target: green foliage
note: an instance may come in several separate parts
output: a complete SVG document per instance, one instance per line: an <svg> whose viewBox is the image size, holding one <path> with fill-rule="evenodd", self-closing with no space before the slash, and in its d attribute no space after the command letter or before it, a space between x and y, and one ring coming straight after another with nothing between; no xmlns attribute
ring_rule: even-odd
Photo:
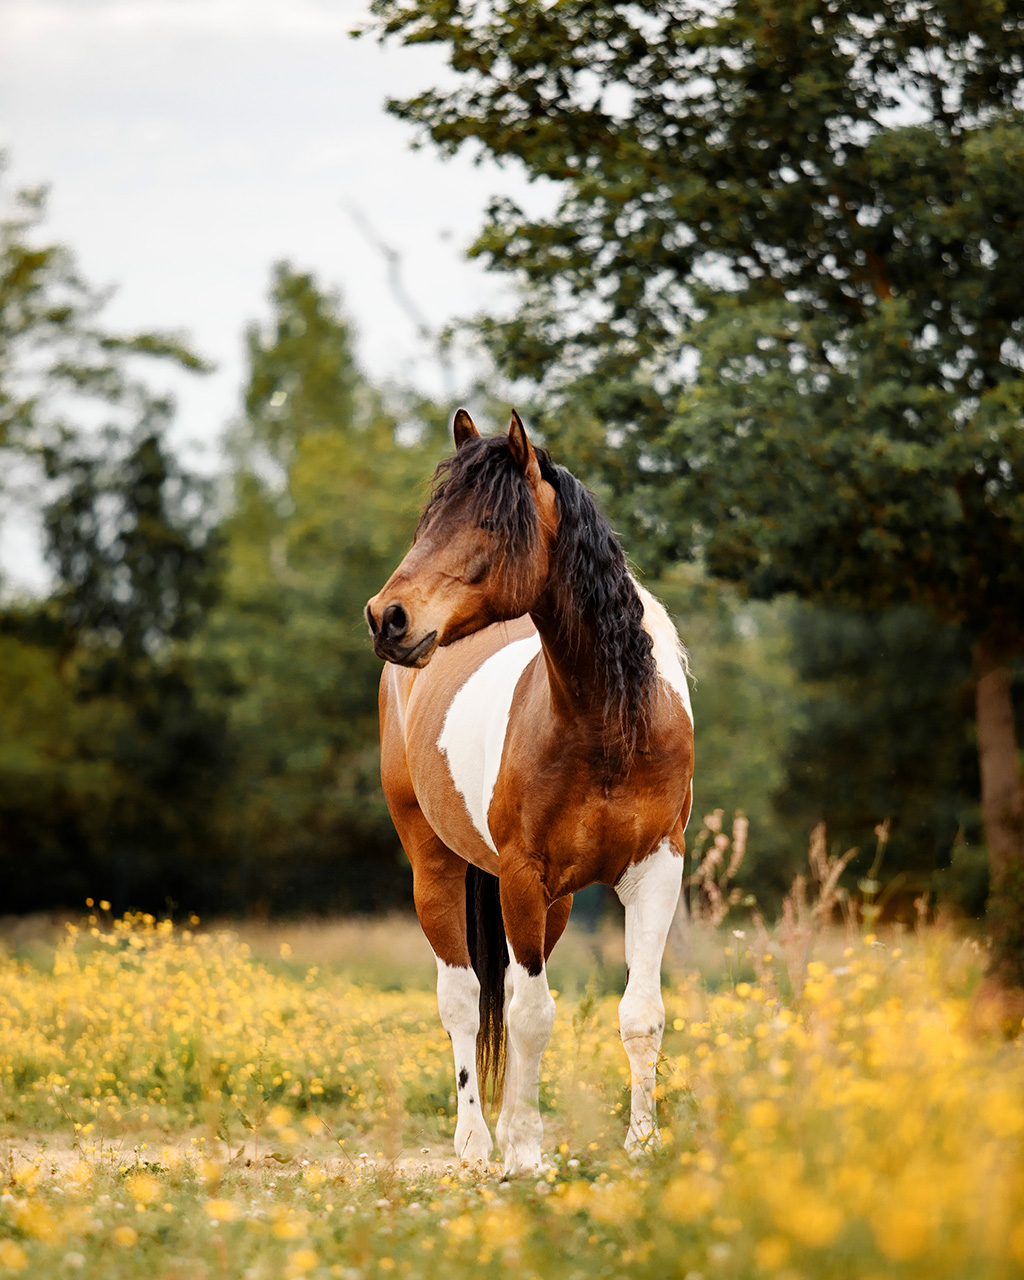
<svg viewBox="0 0 1024 1280"><path fill-rule="evenodd" d="M136 374L136 357L164 357L198 370L203 363L179 341L156 334L120 336L107 331L100 315L104 298L81 280L66 249L38 243L43 197L22 192L0 224L0 451L23 506L34 507L42 526L55 586L48 600L9 601L0 618L4 717L0 725L0 855L3 859L7 910L81 902L88 893L103 893L119 904L193 893L208 852L202 823L221 782L222 738L218 716L197 706L191 671L181 648L212 596L211 551L204 521L205 492L172 460L163 439L172 409Z"/></svg>
<svg viewBox="0 0 1024 1280"><path fill-rule="evenodd" d="M436 422L408 432L408 444L396 442L398 424L355 366L348 327L336 299L320 291L311 277L281 265L274 274L271 326L249 331L250 376L245 395L245 418L230 441L236 462L234 502L224 525L224 590L197 644L214 704L227 706L236 767L224 836L240 853L239 900L260 899L277 909L340 906L365 908L409 893L398 844L380 792L376 692L381 668L366 639L364 604L386 579L410 542L423 485L441 450Z"/></svg>
<svg viewBox="0 0 1024 1280"><path fill-rule="evenodd" d="M990 923L993 942L993 974L1007 986L1024 989L1024 866L1015 862L994 871L992 877L992 905L990 909ZM1018 1030L1015 1018L1009 1029L1014 1035Z"/></svg>
<svg viewBox="0 0 1024 1280"><path fill-rule="evenodd" d="M156 403L131 433L104 430L94 442L75 439L57 449L43 449L47 477L54 485L43 515L47 555L59 583L52 601L69 642L86 639L109 656L116 652L121 679L127 679L134 663L145 665L175 641L189 637L212 596L205 519L207 502L203 487L181 469L163 442L170 407Z"/></svg>
<svg viewBox="0 0 1024 1280"><path fill-rule="evenodd" d="M340 307L308 278L281 266L275 276L272 326L248 335L251 369L243 420L231 436L232 491L227 511L216 512L214 489L185 472L164 443L173 407L150 390L142 371L156 355L195 369L203 365L182 343L157 335L118 336L103 327L103 296L82 281L67 250L41 242L42 197L22 194L0 227L0 445L13 485L8 496L37 517L54 581L45 600L8 598L0 609L0 688L5 712L0 729L0 854L4 861L7 911L80 904L87 895L157 910L170 901L205 912L267 904L275 908L366 907L408 896L408 878L379 787L376 692L380 668L366 639L362 610L409 544L424 481L440 453L444 425L431 405L411 404L409 422L400 424L358 372Z"/></svg>
<svg viewBox="0 0 1024 1280"><path fill-rule="evenodd" d="M414 525L418 483L433 469L440 423L421 405L406 445L396 443L397 422L357 371L337 302L318 291L311 278L278 268L271 330L249 332L251 373L243 421L231 437L234 500L216 529L211 491L182 469L163 443L172 410L135 372L136 357L168 356L194 369L201 364L183 345L157 335L113 336L102 325L102 297L80 280L67 250L38 244L42 199L31 194L0 227L0 400L3 448L41 522L55 586L46 601L9 601L0 620L5 715L0 735L0 825L9 911L105 896L117 905L163 906L168 898L205 911L268 902L276 907L365 906L408 895L399 850L379 789L375 692L380 668L366 640L362 608L406 549Z"/></svg>
<svg viewBox="0 0 1024 1280"><path fill-rule="evenodd" d="M391 105L449 151L471 142L560 185L561 202L552 217L530 220L509 202L495 204L475 251L524 284L526 305L514 318L487 327L505 369L542 380L552 421L575 401L594 430L606 429L637 478L621 504L648 559L703 555L712 571L764 596L790 589L833 604L886 605L908 595L973 628L1018 631L1024 621L1021 390L1024 260L1017 224L1024 205L1024 121L1015 105L1024 37L1014 11L941 2L928 7L807 0L780 9L742 0L724 7L583 0L543 10L522 0L492 10L406 0L379 0L373 7L383 33L447 45L460 85ZM684 345L699 350L699 373L685 377Z"/></svg>
<svg viewBox="0 0 1024 1280"><path fill-rule="evenodd" d="M787 602L747 603L728 585L711 581L687 566L680 566L650 584L672 613L686 642L693 679L692 699L698 732L694 798L690 843L703 815L721 808L727 827L738 812L750 821L750 834L739 883L773 909L806 859L802 826L780 822L774 796L785 785L786 745L803 722L801 699L790 654L790 606Z"/></svg>
<svg viewBox="0 0 1024 1280"><path fill-rule="evenodd" d="M973 413L961 390L942 387L942 355L921 350L908 357L909 307L893 301L845 341L834 321L796 321L789 303L744 310L730 298L702 327L704 359L696 385L682 397L679 415L666 433L666 446L687 457L688 476L666 484L665 502L687 498L685 539L700 542L710 571L743 583L755 596L790 591L828 604L877 608L910 599L973 631L1012 634L1021 623L1018 538L1023 530L1019 479L1024 441L1018 426L1020 407L996 415L993 402L1006 398L1004 387L980 395Z"/></svg>
<svg viewBox="0 0 1024 1280"><path fill-rule="evenodd" d="M959 631L938 627L922 610L906 607L870 614L800 607L792 612L792 656L804 720L782 751L785 781L775 795L777 809L787 826L806 829L827 820L830 840L843 850L856 845L861 852L851 865L851 879L866 873L876 846L875 828L888 820L890 827L880 879L922 893L935 869L949 867L954 844L979 835L976 756L973 751L970 655Z"/></svg>

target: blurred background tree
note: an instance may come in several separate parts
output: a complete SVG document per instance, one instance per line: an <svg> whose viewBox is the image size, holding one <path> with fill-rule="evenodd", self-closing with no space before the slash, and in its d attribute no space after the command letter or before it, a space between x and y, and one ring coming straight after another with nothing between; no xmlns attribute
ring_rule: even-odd
<svg viewBox="0 0 1024 1280"><path fill-rule="evenodd" d="M778 823L786 830L809 830L823 820L840 849L857 846L861 852L851 865L855 876L862 877L875 857L875 831L881 814L890 820L882 874L888 903L896 892L913 919L912 899L930 891L933 871L942 870L947 887L955 881L948 870L955 855L966 879L959 905L977 914L984 906L984 877L979 898L976 870L981 836L978 809L977 753L973 730L970 654L961 630L939 627L917 606L898 606L888 610L861 613L795 604L790 616L791 658L802 718L783 749L784 780L773 796Z"/></svg>
<svg viewBox="0 0 1024 1280"><path fill-rule="evenodd" d="M367 641L363 608L408 547L427 479L447 447L445 420L425 404L403 427L356 368L350 331L336 297L322 291L310 277L280 264L273 275L271 323L248 330L249 371L244 417L230 435L232 499L220 531L223 542L223 588L198 641L210 706L226 708L234 770L221 834L237 852L233 906L261 904L270 909L365 909L409 900L410 885L380 787L377 742L377 687L381 667Z"/></svg>
<svg viewBox="0 0 1024 1280"><path fill-rule="evenodd" d="M100 313L106 298L80 279L71 255L58 245L40 243L43 193L25 191L12 196L0 225L0 451L4 464L0 486L7 510L16 501L40 522L53 585L47 598L9 597L0 616L0 844L8 911L83 900L90 892L124 903L190 894L208 849L203 818L220 783L221 735L218 718L197 708L192 670L180 647L199 622L213 594L207 494L174 460L165 439L172 406L149 390L137 371L159 359L199 372L205 365L181 340L157 334L116 335L104 327Z"/></svg>
<svg viewBox="0 0 1024 1280"><path fill-rule="evenodd" d="M1021 376L1024 323L1024 123L1019 106L1024 33L1016 7L808 0L782 6L747 0L712 7L683 0L584 0L544 7L518 0L490 9L448 0L374 0L380 34L445 46L457 83L390 106L447 152L473 146L555 184L561 198L552 216L531 218L509 201L496 201L473 251L520 284L523 304L513 315L481 324L502 371L535 382L541 422L613 503L634 554L650 567L689 558L758 599L792 593L833 609L887 611L917 605L962 638L938 639L931 653L970 648L973 664L982 817L991 864L995 968L1007 982L1024 986L1024 803L1013 692L1024 647L1024 380ZM908 671L923 637L891 627L883 644L908 642L898 661ZM871 715L856 727L869 757Z"/></svg>
<svg viewBox="0 0 1024 1280"><path fill-rule="evenodd" d="M52 586L42 598L7 590L0 611L0 857L4 858L8 910L80 905L87 895L126 906L204 910L370 908L409 900L409 882L378 783L376 696L379 665L366 641L362 608L408 545L428 477L445 449L446 420L431 404L407 397L409 417L401 423L359 373L338 300L284 264L274 271L271 324L248 331L250 370L243 416L228 435L230 474L218 485L189 474L166 444L174 406L150 391L139 367L160 358L199 372L205 366L182 342L161 334L116 335L102 324L104 297L81 280L68 250L41 242L42 195L19 193L0 229L0 397L6 512L38 520Z"/></svg>

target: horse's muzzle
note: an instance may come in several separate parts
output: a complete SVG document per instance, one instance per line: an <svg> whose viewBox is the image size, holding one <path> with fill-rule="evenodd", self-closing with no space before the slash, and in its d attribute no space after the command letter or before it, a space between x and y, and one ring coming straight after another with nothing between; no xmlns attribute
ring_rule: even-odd
<svg viewBox="0 0 1024 1280"><path fill-rule="evenodd" d="M386 641L379 632L374 638L373 647L378 657L396 664L413 668L421 668L427 665L437 646L437 631L432 631L417 643L410 646L403 646L393 641Z"/></svg>
<svg viewBox="0 0 1024 1280"><path fill-rule="evenodd" d="M410 667L421 667L426 665L433 653L437 640L437 631L433 631L411 644L402 642L407 640L409 629L409 617L400 603L391 603L384 609L379 625L374 615L371 602L366 607L365 614L377 656L387 661Z"/></svg>

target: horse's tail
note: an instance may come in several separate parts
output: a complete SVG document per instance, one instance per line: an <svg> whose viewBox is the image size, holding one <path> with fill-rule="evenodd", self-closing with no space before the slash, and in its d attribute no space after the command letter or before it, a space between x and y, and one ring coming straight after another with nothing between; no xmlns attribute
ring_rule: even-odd
<svg viewBox="0 0 1024 1280"><path fill-rule="evenodd" d="M504 1016L505 977L509 962L506 936L500 902L498 879L469 863L466 876L467 939L472 965L480 984L480 1027L477 1043L477 1066L482 1103L489 1094L493 1105L498 1105L501 1099L505 1073L506 1039Z"/></svg>

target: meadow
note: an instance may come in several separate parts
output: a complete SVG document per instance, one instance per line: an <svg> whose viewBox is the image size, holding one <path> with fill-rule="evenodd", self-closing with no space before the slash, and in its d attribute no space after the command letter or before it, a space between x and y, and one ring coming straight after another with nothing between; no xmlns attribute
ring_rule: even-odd
<svg viewBox="0 0 1024 1280"><path fill-rule="evenodd" d="M966 1014L986 959L979 942L946 927L873 933L835 928L796 935L753 925L696 928L687 946L666 957L667 1031L659 1072L663 1149L634 1162L622 1152L629 1082L616 1028L622 938L612 923L593 935L570 929L550 968L559 1012L541 1083L549 1167L536 1176L504 1183L498 1170L464 1168L451 1154L455 1091L448 1044L436 1017L431 957L413 920L207 928L197 920L178 926L143 914L115 920L98 903L91 915L57 926L8 929L0 973L0 1275L317 1280L402 1276L673 1277L688 1280L1019 1277L1024 1269L1024 1048L1019 1041L970 1035Z"/></svg>

